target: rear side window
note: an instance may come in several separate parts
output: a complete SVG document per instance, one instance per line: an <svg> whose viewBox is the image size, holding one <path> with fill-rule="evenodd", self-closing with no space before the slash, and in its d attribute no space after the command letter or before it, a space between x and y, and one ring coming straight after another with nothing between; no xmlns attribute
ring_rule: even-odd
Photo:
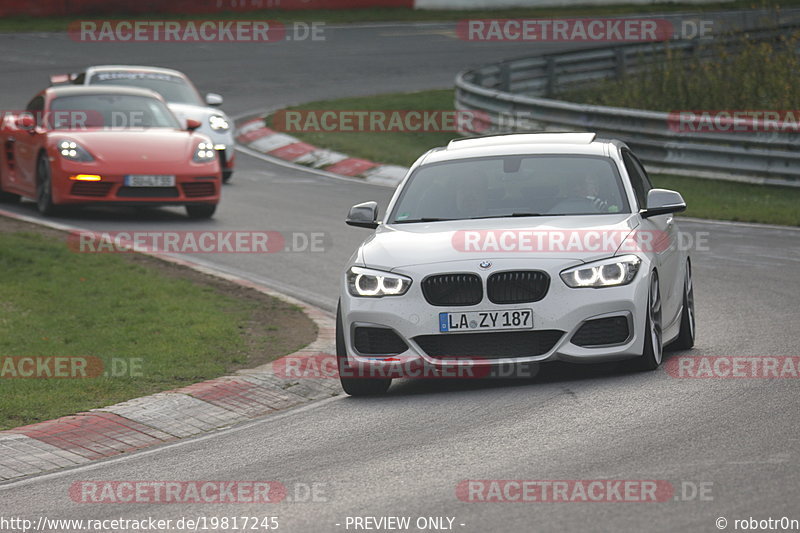
<svg viewBox="0 0 800 533"><path fill-rule="evenodd" d="M44 99L42 95L38 95L29 102L26 107L26 111L30 113L34 118L36 124L41 126L44 122Z"/></svg>
<svg viewBox="0 0 800 533"><path fill-rule="evenodd" d="M623 161L631 182L640 209L645 208L646 204L647 193L653 188L648 176L644 168L635 156L629 150L622 150Z"/></svg>
<svg viewBox="0 0 800 533"><path fill-rule="evenodd" d="M33 113L40 112L44 110L44 100L42 96L36 96L27 104L26 110Z"/></svg>

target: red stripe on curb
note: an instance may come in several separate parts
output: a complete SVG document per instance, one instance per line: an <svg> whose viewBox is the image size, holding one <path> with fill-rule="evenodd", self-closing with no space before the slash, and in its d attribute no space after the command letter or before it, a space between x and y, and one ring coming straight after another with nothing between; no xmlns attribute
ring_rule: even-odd
<svg viewBox="0 0 800 533"><path fill-rule="evenodd" d="M309 144L302 142L298 142L281 147L270 152L267 154L285 160L294 160L304 155L317 150L317 148Z"/></svg>
<svg viewBox="0 0 800 533"><path fill-rule="evenodd" d="M250 418L261 415L296 404L298 399L287 394L282 394L272 389L241 379L218 379L191 385L178 390L177 392L183 393L225 409L242 414Z"/></svg>
<svg viewBox="0 0 800 533"><path fill-rule="evenodd" d="M169 440L173 437L154 429L111 413L101 412L92 412L74 415L8 430L8 433L22 434L32 438L91 460L98 459L136 450Z"/></svg>
<svg viewBox="0 0 800 533"><path fill-rule="evenodd" d="M370 169L378 166L378 164L367 160L355 158L348 158L325 168L326 172L331 172L342 175L351 176L357 176Z"/></svg>

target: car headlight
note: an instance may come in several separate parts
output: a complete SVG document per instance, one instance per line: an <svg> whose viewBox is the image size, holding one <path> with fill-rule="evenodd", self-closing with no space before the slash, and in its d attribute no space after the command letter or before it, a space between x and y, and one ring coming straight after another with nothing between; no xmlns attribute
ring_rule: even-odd
<svg viewBox="0 0 800 533"><path fill-rule="evenodd" d="M79 144L74 141L68 140L62 140L58 142L58 150L61 156L68 160L80 162L90 162L94 160L91 154Z"/></svg>
<svg viewBox="0 0 800 533"><path fill-rule="evenodd" d="M195 162L202 163L208 162L213 160L216 156L212 143L201 142L198 145L193 159Z"/></svg>
<svg viewBox="0 0 800 533"><path fill-rule="evenodd" d="M624 255L626 256L615 257L561 271L560 276L566 285L573 288L595 287L606 287L626 285L633 280L641 264L641 260L636 255Z"/></svg>
<svg viewBox="0 0 800 533"><path fill-rule="evenodd" d="M409 277L354 266L350 268L347 274L348 288L351 295L358 297L372 297L397 296L405 294L410 286L412 281Z"/></svg>
<svg viewBox="0 0 800 533"><path fill-rule="evenodd" d="M221 115L210 115L209 118L209 124L212 130L219 131L227 131L229 128L229 124L225 117Z"/></svg>

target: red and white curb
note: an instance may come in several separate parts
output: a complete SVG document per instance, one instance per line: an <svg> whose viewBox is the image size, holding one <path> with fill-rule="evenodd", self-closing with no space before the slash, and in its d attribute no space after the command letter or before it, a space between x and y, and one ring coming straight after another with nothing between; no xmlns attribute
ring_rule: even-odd
<svg viewBox="0 0 800 533"><path fill-rule="evenodd" d="M235 374L77 414L0 432L0 482L81 464L218 429L317 399L327 398L342 392L337 379L304 379L299 381L277 377L272 369L273 362L256 368L241 370ZM322 310L249 280L194 263L190 260L159 253L147 253L147 255L252 289L300 307L318 328L317 339L307 347L285 357L308 357L335 353L335 332L334 319ZM62 231L73 231L78 228L0 210L0 215Z"/></svg>
<svg viewBox="0 0 800 533"><path fill-rule="evenodd" d="M396 165L387 165L349 156L341 153L313 146L287 134L278 132L266 127L263 116L250 116L237 120L235 135L237 143L259 153L301 166L322 170L344 177L361 178L370 183L391 186L398 185L407 172L408 168Z"/></svg>

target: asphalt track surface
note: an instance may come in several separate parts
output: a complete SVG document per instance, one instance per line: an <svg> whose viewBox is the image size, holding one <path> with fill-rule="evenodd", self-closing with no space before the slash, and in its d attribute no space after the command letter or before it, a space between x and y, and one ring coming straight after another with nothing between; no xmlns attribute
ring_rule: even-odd
<svg viewBox="0 0 800 533"><path fill-rule="evenodd" d="M347 516L453 516L456 531L717 531L716 518L725 516L732 531L735 519L800 518L796 489L800 482L798 383L796 379L677 379L663 370L646 374L626 373L616 365L587 366L545 365L534 379L507 381L406 381L395 383L387 396L376 400L337 397L212 434L85 466L0 486L0 516L103 519L245 516L278 516L281 532L346 531ZM46 81L47 75L102 63L156 64L185 70L202 90L223 93L228 113L341 96L448 87L457 69L531 52L530 44L466 43L453 38L451 25L328 27L326 43L179 45L73 43L65 35L0 35L1 109L19 109ZM82 211L57 220L92 230L273 230L285 232L327 232L325 253L223 254L197 256L202 261L265 283L332 311L343 264L368 231L344 226L343 219L349 205L370 199L386 205L392 191L383 187L316 176L239 154L237 170L213 221L189 221L180 209ZM699 340L691 353L668 352L668 358L684 355L733 356L799 356L797 328L800 323L800 230L683 220L680 227L708 245L693 252ZM72 482L88 480L278 480L291 489L315 483L324 488L324 502L268 504L78 504L67 494ZM584 480L602 479L667 480L678 489L674 499L660 503L470 503L456 498L457 483L469 479ZM32 202L13 207L16 212L36 216ZM709 492L691 497L701 484Z"/></svg>

